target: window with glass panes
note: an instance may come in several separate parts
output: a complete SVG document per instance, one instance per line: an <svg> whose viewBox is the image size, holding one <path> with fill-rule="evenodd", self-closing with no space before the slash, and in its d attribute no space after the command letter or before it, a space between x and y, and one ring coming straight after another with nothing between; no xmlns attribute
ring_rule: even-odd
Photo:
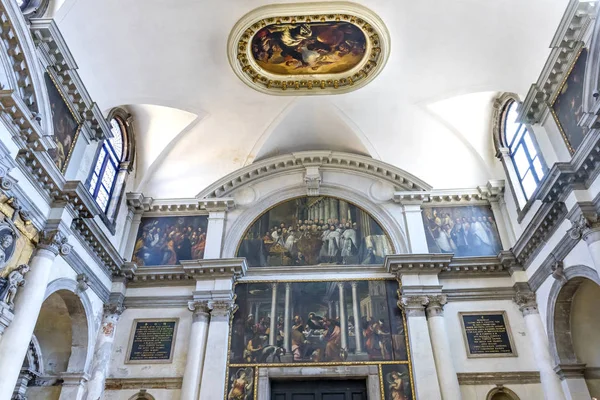
<svg viewBox="0 0 600 400"><path fill-rule="evenodd" d="M123 130L120 122L115 117L110 121L113 138L104 141L103 143L89 181L89 191L101 209L106 213L112 197L120 162L122 161L123 149Z"/></svg>
<svg viewBox="0 0 600 400"><path fill-rule="evenodd" d="M538 186L544 175L544 170L543 163L533 139L525 124L517 123L517 110L518 104L513 101L508 106L505 113L504 130L505 145L509 148L511 157L519 180L520 187L526 199L530 198Z"/></svg>

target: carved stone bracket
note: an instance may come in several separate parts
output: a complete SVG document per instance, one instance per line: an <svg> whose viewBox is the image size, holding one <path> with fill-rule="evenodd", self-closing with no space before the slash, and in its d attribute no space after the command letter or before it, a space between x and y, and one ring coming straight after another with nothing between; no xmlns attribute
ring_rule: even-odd
<svg viewBox="0 0 600 400"><path fill-rule="evenodd" d="M82 273L77 275L77 291L80 293L85 292L90 287L89 284L89 279L87 275Z"/></svg>
<svg viewBox="0 0 600 400"><path fill-rule="evenodd" d="M103 308L105 316L113 316L117 317L121 315L125 310L126 309L123 304L123 299L120 299L120 301L118 300L109 301L109 302L104 304Z"/></svg>
<svg viewBox="0 0 600 400"><path fill-rule="evenodd" d="M306 185L307 189L307 196L319 196L320 185L322 180L319 168L318 166L307 166L306 171L304 175L304 181Z"/></svg>
<svg viewBox="0 0 600 400"><path fill-rule="evenodd" d="M523 316L527 316L527 315L539 313L537 304L536 300L536 296L534 292L530 290L519 290L516 294L514 300L517 305L518 305L520 310L523 314Z"/></svg>

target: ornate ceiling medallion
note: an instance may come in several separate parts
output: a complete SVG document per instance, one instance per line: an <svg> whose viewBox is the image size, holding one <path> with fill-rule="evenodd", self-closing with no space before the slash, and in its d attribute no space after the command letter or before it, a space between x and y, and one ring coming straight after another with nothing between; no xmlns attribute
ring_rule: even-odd
<svg viewBox="0 0 600 400"><path fill-rule="evenodd" d="M240 79L253 88L265 93L281 95L322 94L345 93L360 88L375 78L387 61L390 42L388 32L382 20L370 10L358 4L345 2L329 2L273 5L258 8L245 15L235 26L228 40L228 53L231 66Z"/></svg>

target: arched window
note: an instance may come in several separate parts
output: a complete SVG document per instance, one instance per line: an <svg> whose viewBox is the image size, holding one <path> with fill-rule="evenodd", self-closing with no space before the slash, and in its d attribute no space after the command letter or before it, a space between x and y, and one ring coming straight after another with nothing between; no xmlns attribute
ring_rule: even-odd
<svg viewBox="0 0 600 400"><path fill-rule="evenodd" d="M95 165L89 180L89 191L96 201L98 205L105 214L108 211L113 195L119 169L125 153L126 131L123 121L117 117L113 117L110 121L113 138L104 141L97 157Z"/></svg>
<svg viewBox="0 0 600 400"><path fill-rule="evenodd" d="M522 199L526 202L530 199L539 185L545 174L546 167L538 148L534 138L526 125L517 121L517 113L518 104L516 100L511 99L504 104L501 116L500 132L501 138L500 146L504 148L506 152L504 161L509 158L515 173L513 174L508 174L512 182L513 190L518 190L522 193L516 197Z"/></svg>

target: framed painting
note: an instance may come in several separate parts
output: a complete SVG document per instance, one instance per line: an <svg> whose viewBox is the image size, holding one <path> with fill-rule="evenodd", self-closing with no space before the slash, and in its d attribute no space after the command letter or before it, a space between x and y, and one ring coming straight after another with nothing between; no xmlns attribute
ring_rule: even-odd
<svg viewBox="0 0 600 400"><path fill-rule="evenodd" d="M405 364L389 364L385 365L381 365L380 378L382 380L383 400L414 400L414 396L411 375L409 365Z"/></svg>
<svg viewBox="0 0 600 400"><path fill-rule="evenodd" d="M238 247L237 257L246 257L249 267L318 265L323 264L340 265L383 264L385 256L393 253L392 243L385 231L370 215L360 208L344 200L326 196L314 197L307 196L289 200L279 204L262 214L248 229Z"/></svg>
<svg viewBox="0 0 600 400"><path fill-rule="evenodd" d="M562 84L558 94L552 103L551 111L556 123L570 153L573 154L582 142L585 135L584 129L578 124L583 114L583 88L587 58L587 48L581 50Z"/></svg>
<svg viewBox="0 0 600 400"><path fill-rule="evenodd" d="M269 282L241 283L236 286L236 303L238 307L232 322L230 346L230 365L287 364L370 363L400 361L408 361L408 356L403 312L396 306L398 282L390 280L364 280L358 281L315 282Z"/></svg>
<svg viewBox="0 0 600 400"><path fill-rule="evenodd" d="M208 216L202 215L200 216L154 217L148 217L142 218L136 239L132 259L138 266L175 265L182 260L203 259L206 242L206 233L208 221Z"/></svg>
<svg viewBox="0 0 600 400"><path fill-rule="evenodd" d="M50 149L48 152L51 157L60 171L64 174L80 131L80 126L77 121L75 115L65 100L60 90L48 72L45 72L44 76L48 94L52 115L54 138L56 145L56 149Z"/></svg>
<svg viewBox="0 0 600 400"><path fill-rule="evenodd" d="M477 256L488 256L497 255L502 249L502 245L497 224L490 206L459 206L457 207L443 207L423 208L422 215L428 247L430 253L453 253L456 257Z"/></svg>

